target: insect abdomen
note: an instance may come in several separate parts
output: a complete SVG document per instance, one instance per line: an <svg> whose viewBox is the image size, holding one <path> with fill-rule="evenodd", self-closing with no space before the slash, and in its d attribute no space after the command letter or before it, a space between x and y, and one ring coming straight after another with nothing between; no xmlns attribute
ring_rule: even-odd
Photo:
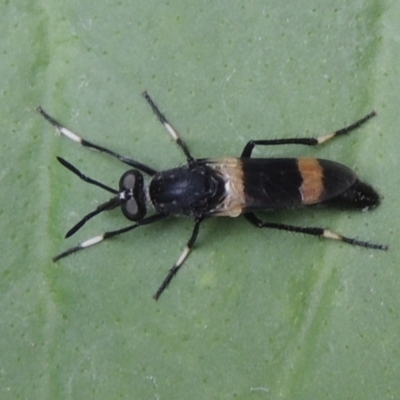
<svg viewBox="0 0 400 400"><path fill-rule="evenodd" d="M327 201L327 205L341 208L350 209L367 210L375 207L379 205L380 199L378 193L370 186L362 182L357 179L355 183L349 188L345 191L339 195L332 199Z"/></svg>
<svg viewBox="0 0 400 400"><path fill-rule="evenodd" d="M377 195L373 189L366 185L359 182L354 171L343 165L332 161L313 158L279 158L275 159L241 159L243 171L244 190L246 197L246 207L244 212L249 211L291 208L303 205L309 205L327 202L336 203L348 208L364 208L376 202Z"/></svg>

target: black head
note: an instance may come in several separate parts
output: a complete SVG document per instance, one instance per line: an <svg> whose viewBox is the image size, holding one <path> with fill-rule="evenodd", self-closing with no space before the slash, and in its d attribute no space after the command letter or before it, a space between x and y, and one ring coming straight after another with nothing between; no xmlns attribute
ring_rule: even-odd
<svg viewBox="0 0 400 400"><path fill-rule="evenodd" d="M120 190L119 194L121 202L121 209L125 217L133 221L139 221L143 219L146 214L146 209L143 176L138 170L129 170L122 175L119 182L119 186Z"/></svg>

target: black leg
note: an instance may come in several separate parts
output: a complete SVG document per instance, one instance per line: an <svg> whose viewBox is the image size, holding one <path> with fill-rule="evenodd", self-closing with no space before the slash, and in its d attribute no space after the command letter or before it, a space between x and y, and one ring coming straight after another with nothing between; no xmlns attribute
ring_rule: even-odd
<svg viewBox="0 0 400 400"><path fill-rule="evenodd" d="M167 276L162 283L156 292L153 297L157 301L163 292L168 286L183 264L190 252L194 245L198 235L200 223L203 221L204 217L200 217L195 220L194 228L191 237L188 242L183 252L176 263L170 270Z"/></svg>
<svg viewBox="0 0 400 400"><path fill-rule="evenodd" d="M298 144L310 146L315 146L323 143L335 137L343 135L348 133L356 129L362 125L377 114L373 111L359 120L352 124L346 127L331 133L325 134L316 138L290 138L286 139L264 140L252 140L247 143L242 153L241 158L247 158L251 157L252 151L256 145L260 145L264 146L271 145Z"/></svg>
<svg viewBox="0 0 400 400"><path fill-rule="evenodd" d="M166 118L161 112L157 106L149 95L145 90L142 94L143 96L149 104L152 110L159 120L164 126L173 139L177 144L183 151L189 163L193 162L194 160L186 144L179 136L177 132L171 125Z"/></svg>
<svg viewBox="0 0 400 400"><path fill-rule="evenodd" d="M96 244L113 237L130 231L138 227L148 225L159 221L169 215L163 214L156 214L140 221L134 224L118 230L106 232L103 234L90 239L85 241L80 244L65 251L54 257L53 256L53 261L55 262L62 258Z"/></svg>
<svg viewBox="0 0 400 400"><path fill-rule="evenodd" d="M290 225L275 223L264 222L259 219L254 213L248 213L243 215L250 223L259 228L269 228L310 235L320 237L337 240L353 245L362 247L367 248L381 250L387 250L388 246L369 243L370 242L360 241L356 239L342 236L326 229L314 227L299 227Z"/></svg>
<svg viewBox="0 0 400 400"><path fill-rule="evenodd" d="M95 144L88 141L82 138L76 134L66 128L48 114L39 106L36 110L50 123L63 135L71 140L76 142L80 144L85 147L91 148L107 154L111 156L116 158L122 162L139 170L151 176L157 173L157 171L150 167L137 161L130 158L125 157L106 148Z"/></svg>

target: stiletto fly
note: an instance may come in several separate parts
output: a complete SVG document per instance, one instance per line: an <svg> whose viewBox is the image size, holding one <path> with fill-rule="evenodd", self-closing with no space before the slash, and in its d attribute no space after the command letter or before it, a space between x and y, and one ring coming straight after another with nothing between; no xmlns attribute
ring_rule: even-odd
<svg viewBox="0 0 400 400"><path fill-rule="evenodd" d="M359 180L354 171L343 165L333 161L315 158L250 158L255 146L295 144L315 146L352 132L377 114L373 111L354 123L337 131L314 138L298 138L263 140L250 140L244 148L240 157L208 158L195 159L186 145L148 94L144 92L144 97L159 120L182 151L187 161L186 165L163 171L158 171L144 164L86 140L66 128L38 106L39 113L64 136L86 147L108 154L133 168L125 172L119 180L119 189L114 189L81 173L77 168L62 158L56 157L60 163L84 181L112 193L113 197L85 216L67 232L66 237L72 236L89 220L101 212L119 207L125 217L134 223L123 228L103 233L65 251L54 257L55 261L105 240L143 226L155 223L171 215L182 215L194 218L194 226L191 236L177 261L170 270L153 297L157 300L184 263L196 241L201 223L207 218L220 216L237 217L241 215L257 228L270 228L337 240L356 246L386 251L387 246L350 238L319 227L302 227L262 221L255 213L261 211L271 211L319 204L346 209L367 210L379 205L379 195L371 186ZM150 181L145 185L143 174L150 176ZM153 209L152 215L146 217L147 208Z"/></svg>

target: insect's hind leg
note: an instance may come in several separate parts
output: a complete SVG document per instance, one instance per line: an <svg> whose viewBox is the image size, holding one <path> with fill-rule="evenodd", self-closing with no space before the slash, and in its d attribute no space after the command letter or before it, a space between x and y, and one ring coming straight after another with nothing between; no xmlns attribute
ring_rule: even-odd
<svg viewBox="0 0 400 400"><path fill-rule="evenodd" d="M265 222L261 221L254 213L247 213L243 216L253 225L259 228L269 228L282 230L292 232L305 234L330 239L338 240L349 244L366 248L381 250L387 250L389 246L383 245L374 244L367 242L358 240L353 238L349 238L338 234L331 231L327 229L316 227L300 227L291 225L275 223Z"/></svg>
<svg viewBox="0 0 400 400"><path fill-rule="evenodd" d="M152 109L154 113L158 118L173 139L182 150L184 153L189 163L195 161L191 154L186 144L180 137L176 130L173 128L164 115L159 109L148 93L145 90L142 94Z"/></svg>
<svg viewBox="0 0 400 400"><path fill-rule="evenodd" d="M358 128L365 123L370 119L376 115L376 111L372 111L367 115L348 126L331 133L325 134L315 138L293 138L283 139L261 140L252 140L247 143L242 152L241 157L243 158L247 158L251 157L252 151L256 145L260 145L264 146L271 145L298 144L310 146L315 146L323 143L334 138L348 133Z"/></svg>
<svg viewBox="0 0 400 400"><path fill-rule="evenodd" d="M127 157L121 155L111 150L101 146L97 145L86 140L71 131L62 125L56 120L44 111L42 107L37 107L37 111L51 124L63 135L71 140L80 144L85 147L91 148L107 154L111 156L116 158L122 162L139 170L151 176L156 174L158 172L150 167L137 161Z"/></svg>

